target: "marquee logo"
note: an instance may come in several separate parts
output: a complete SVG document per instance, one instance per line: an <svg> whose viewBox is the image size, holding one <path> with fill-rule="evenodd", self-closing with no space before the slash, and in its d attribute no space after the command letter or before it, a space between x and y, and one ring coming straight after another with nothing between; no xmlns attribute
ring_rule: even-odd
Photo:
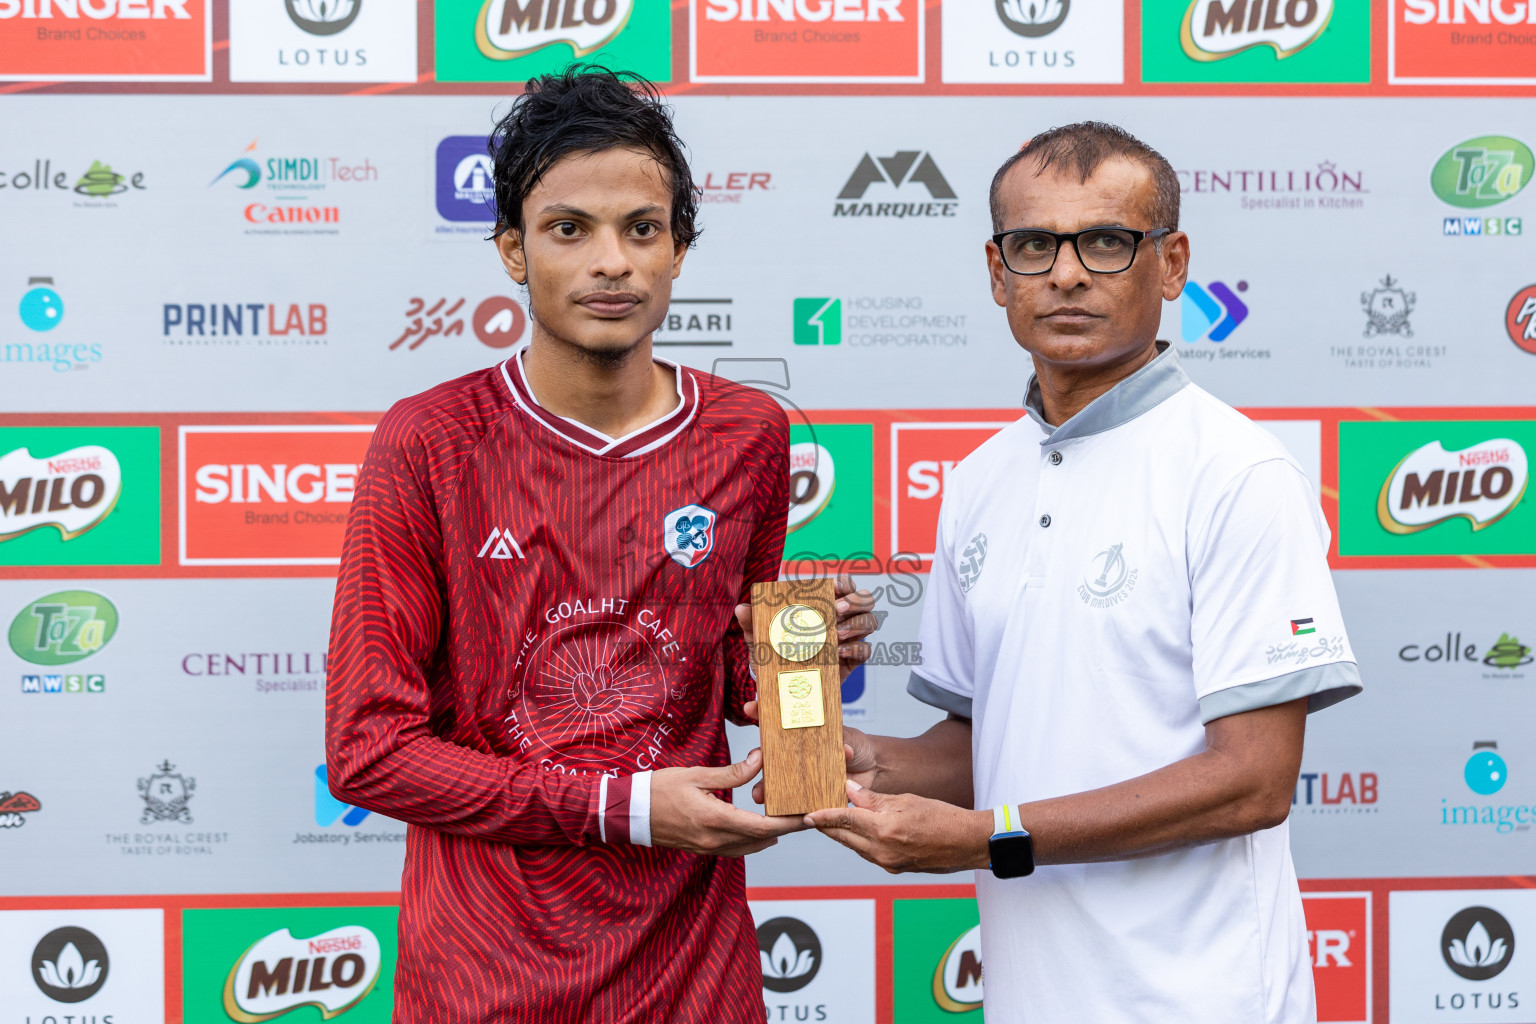
<svg viewBox="0 0 1536 1024"><path fill-rule="evenodd" d="M114 453L101 445L85 445L45 458L34 458L27 448L13 450L0 458L0 542L44 527L53 526L63 540L71 540L101 523L113 510L122 492L122 470Z"/></svg>
<svg viewBox="0 0 1536 1024"><path fill-rule="evenodd" d="M371 992L379 977L384 956L378 939L372 931L359 925L345 925L309 938L295 938L287 927L270 933L249 947L232 966L223 989L223 1005L228 1016L242 1024L259 1024L304 1006L315 1006L323 1019L331 1019L355 1007Z"/></svg>
<svg viewBox="0 0 1536 1024"><path fill-rule="evenodd" d="M1524 495L1528 481L1527 453L1518 443L1507 438L1494 438L1463 449L1447 451L1438 439L1422 446L1400 461L1383 484L1377 502L1377 518L1383 528L1394 534L1412 534L1457 517L1468 519L1474 532L1485 529L1512 511Z"/></svg>
<svg viewBox="0 0 1536 1024"><path fill-rule="evenodd" d="M87 591L65 591L51 594L30 603L17 614L10 627L8 636L10 647L17 656L33 664L54 666L74 663L89 657L110 642L118 629L118 613L111 601L99 594Z"/></svg>
<svg viewBox="0 0 1536 1024"><path fill-rule="evenodd" d="M934 1001L942 1009L951 1013L960 1013L980 1008L983 1002L982 958L980 924L960 935L949 947L940 959L933 974L932 991Z"/></svg>
<svg viewBox="0 0 1536 1024"><path fill-rule="evenodd" d="M569 44L577 58L596 51L614 39L627 25L637 0L485 0L475 23L475 44L482 55L493 60L506 60L524 56L559 43Z"/></svg>
<svg viewBox="0 0 1536 1024"><path fill-rule="evenodd" d="M866 151L836 198L851 202L836 202L833 216L878 216L907 217L911 216L952 217L956 215L957 195L940 170L930 153L922 151L899 151L890 156L874 158ZM872 185L887 185L897 190L909 189L911 185L922 185L933 202L868 203L860 201Z"/></svg>
<svg viewBox="0 0 1536 1024"><path fill-rule="evenodd" d="M1444 153L1431 169L1431 186L1436 196L1450 205L1466 208L1481 208L1496 205L1514 197L1528 185L1536 169L1536 156L1526 144L1514 138L1499 136L1481 136L1455 145Z"/></svg>
<svg viewBox="0 0 1536 1024"><path fill-rule="evenodd" d="M1205 62L1221 60L1255 47L1268 46L1274 50L1276 59L1286 59L1314 42L1327 28L1333 12L1333 0L1192 0L1182 22L1180 39L1184 54L1195 60Z"/></svg>

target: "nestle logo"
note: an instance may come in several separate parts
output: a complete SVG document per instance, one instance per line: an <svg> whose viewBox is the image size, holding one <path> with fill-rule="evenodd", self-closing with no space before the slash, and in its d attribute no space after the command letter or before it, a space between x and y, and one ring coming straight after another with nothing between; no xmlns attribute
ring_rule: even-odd
<svg viewBox="0 0 1536 1024"><path fill-rule="evenodd" d="M99 457L57 460L49 460L47 464L49 474L63 474L99 470L103 467Z"/></svg>
<svg viewBox="0 0 1536 1024"><path fill-rule="evenodd" d="M1459 453L1459 464L1463 466L1510 462L1511 454L1508 448L1493 451L1476 451Z"/></svg>
<svg viewBox="0 0 1536 1024"><path fill-rule="evenodd" d="M311 955L320 954L326 954L363 949L363 943L360 936L354 936L314 939L308 941L308 951Z"/></svg>

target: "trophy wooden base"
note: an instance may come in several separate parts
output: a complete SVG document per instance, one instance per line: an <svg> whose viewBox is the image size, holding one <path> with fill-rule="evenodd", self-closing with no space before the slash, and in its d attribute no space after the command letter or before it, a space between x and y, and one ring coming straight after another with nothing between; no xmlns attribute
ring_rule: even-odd
<svg viewBox="0 0 1536 1024"><path fill-rule="evenodd" d="M755 583L752 592L754 637L753 662L757 683L766 813L773 816L801 814L847 804L834 586L830 579Z"/></svg>

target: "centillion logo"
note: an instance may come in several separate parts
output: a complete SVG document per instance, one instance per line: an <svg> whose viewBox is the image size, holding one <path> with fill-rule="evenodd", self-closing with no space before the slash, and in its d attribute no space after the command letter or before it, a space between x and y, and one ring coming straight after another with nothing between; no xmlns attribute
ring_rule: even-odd
<svg viewBox="0 0 1536 1024"><path fill-rule="evenodd" d="M1334 0L1192 0L1181 24L1180 41L1184 53L1192 59L1204 62L1221 60L1259 46L1271 46L1277 59L1289 57L1317 40L1326 29L1333 13Z"/></svg>
<svg viewBox="0 0 1536 1024"><path fill-rule="evenodd" d="M475 30L476 45L481 55L494 60L507 60L524 56L557 43L569 44L578 58L595 51L612 41L628 25L636 0L484 0L476 19Z"/></svg>

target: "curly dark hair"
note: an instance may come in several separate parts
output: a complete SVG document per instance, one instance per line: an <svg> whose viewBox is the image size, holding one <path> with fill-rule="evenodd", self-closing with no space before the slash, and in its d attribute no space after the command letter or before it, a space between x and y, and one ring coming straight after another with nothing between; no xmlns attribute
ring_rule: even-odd
<svg viewBox="0 0 1536 1024"><path fill-rule="evenodd" d="M493 162L498 235L510 228L521 230L523 201L551 166L570 153L632 148L651 152L669 176L672 190L671 229L675 242L692 248L700 233L696 223L698 193L670 114L654 85L638 75L591 64L574 64L557 74L541 75L527 82L524 92L497 125L489 140L489 153Z"/></svg>

